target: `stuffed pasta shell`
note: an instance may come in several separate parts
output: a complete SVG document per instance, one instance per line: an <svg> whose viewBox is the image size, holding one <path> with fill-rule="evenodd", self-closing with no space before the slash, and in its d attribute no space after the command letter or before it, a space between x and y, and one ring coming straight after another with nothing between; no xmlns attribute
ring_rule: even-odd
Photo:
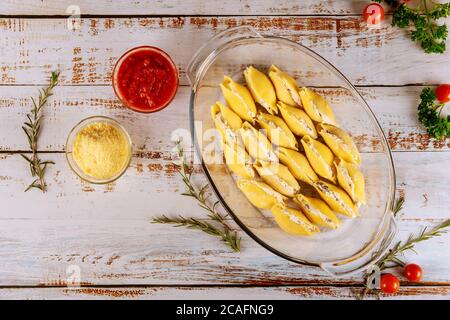
<svg viewBox="0 0 450 320"><path fill-rule="evenodd" d="M314 234L320 232L320 229L309 221L302 213L301 211L285 206L284 204L278 203L272 207L271 211L274 216L277 223L281 229L287 233L295 235L305 235L309 236Z"/></svg>
<svg viewBox="0 0 450 320"><path fill-rule="evenodd" d="M287 148L279 147L277 151L277 154L281 162L288 167L290 171L296 179L308 183L319 180L319 178L313 169L305 156L301 153Z"/></svg>
<svg viewBox="0 0 450 320"><path fill-rule="evenodd" d="M302 110L296 107L290 106L280 101L277 105L280 112L287 125L292 132L296 135L302 137L305 135L310 135L313 139L317 139L318 135L314 125L310 117Z"/></svg>
<svg viewBox="0 0 450 320"><path fill-rule="evenodd" d="M304 87L299 91L300 98L301 96L302 105L307 114L311 117L311 119L317 122L324 123L335 124L336 122L334 114L331 108L325 98L319 94L312 90Z"/></svg>
<svg viewBox="0 0 450 320"><path fill-rule="evenodd" d="M319 226L328 228L333 229L337 229L340 225L340 221L327 204L323 201L321 199L309 197L299 194L295 196L294 200L301 208L303 212L308 218L312 222Z"/></svg>
<svg viewBox="0 0 450 320"><path fill-rule="evenodd" d="M272 208L275 204L283 202L286 198L282 195L273 189L268 185L266 183L257 181L252 179L239 179L237 183L238 188L242 191L249 201L256 207L262 209L268 209Z"/></svg>
<svg viewBox="0 0 450 320"><path fill-rule="evenodd" d="M248 154L243 147L238 144L234 144L230 145L227 143L223 143L223 150L225 162L231 171L237 175L244 178L255 178L255 172L253 168L252 160Z"/></svg>
<svg viewBox="0 0 450 320"><path fill-rule="evenodd" d="M280 146L296 150L298 150L298 144L296 139L294 135L290 130L286 123L279 117L265 113L259 113L257 116L256 121L260 126L262 128L266 131L270 141L274 144Z"/></svg>
<svg viewBox="0 0 450 320"><path fill-rule="evenodd" d="M287 167L279 163L269 162L263 162L259 161L254 164L254 167L258 173L261 178L269 185L274 189L285 196L292 197L300 190L300 186L295 178L291 173Z"/></svg>
<svg viewBox="0 0 450 320"><path fill-rule="evenodd" d="M274 153L272 145L265 135L258 130L253 127L249 122L245 122L242 126L238 131L242 139L244 145L249 154L254 158L259 160L271 162L277 162L278 158Z"/></svg>
<svg viewBox="0 0 450 320"><path fill-rule="evenodd" d="M337 178L339 184L350 196L355 203L360 204L366 204L365 187L365 182L364 177L362 173L356 165L347 162L341 159L337 158L334 161L335 168L336 166Z"/></svg>
<svg viewBox="0 0 450 320"><path fill-rule="evenodd" d="M323 200L336 212L353 218L359 215L358 208L354 204L349 196L344 190L337 186L333 184L322 181L314 182L314 186Z"/></svg>
<svg viewBox="0 0 450 320"><path fill-rule="evenodd" d="M294 106L297 105L301 105L301 99L298 92L299 90L296 80L289 75L285 72L281 70L274 65L271 65L269 72L269 77L272 81L275 88L276 94L279 100L286 104Z"/></svg>
<svg viewBox="0 0 450 320"><path fill-rule="evenodd" d="M336 182L335 168L333 164L334 156L331 150L327 146L320 142L311 138L309 135L305 135L301 140L307 158L311 166L318 175L331 181Z"/></svg>
<svg viewBox="0 0 450 320"><path fill-rule="evenodd" d="M272 84L269 78L262 72L258 70L252 66L245 68L244 75L248 89L249 88L252 95L255 101L263 107L268 113L273 114L277 114L278 112L276 104L277 99L275 89Z"/></svg>
<svg viewBox="0 0 450 320"><path fill-rule="evenodd" d="M347 132L342 129L332 125L326 124L318 124L317 127L318 133L321 135L325 142L334 153L337 156L348 162L359 165L361 163L361 159L360 154L355 144L350 136Z"/></svg>
<svg viewBox="0 0 450 320"><path fill-rule="evenodd" d="M229 76L225 76L223 81L220 86L224 97L227 103L236 114L243 119L247 121L253 122L257 112L255 103L249 90L244 86L238 83L233 81Z"/></svg>
<svg viewBox="0 0 450 320"><path fill-rule="evenodd" d="M222 137L223 141L231 140L235 141L236 137L235 133L242 125L242 121L239 116L234 113L231 109L225 106L221 102L216 102L211 108L211 115L214 122L216 128L220 133Z"/></svg>

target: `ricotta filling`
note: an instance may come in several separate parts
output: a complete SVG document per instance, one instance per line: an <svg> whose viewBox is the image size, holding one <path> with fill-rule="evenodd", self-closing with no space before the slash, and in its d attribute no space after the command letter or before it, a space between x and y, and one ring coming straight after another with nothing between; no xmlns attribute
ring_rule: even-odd
<svg viewBox="0 0 450 320"><path fill-rule="evenodd" d="M325 132L331 139L335 141L338 146L348 153L351 153L352 151L348 144L342 138L331 132L327 130Z"/></svg>
<svg viewBox="0 0 450 320"><path fill-rule="evenodd" d="M351 191L350 194L353 195L354 195L355 191L355 186L351 177L350 176L348 171L347 168L343 167L344 166L339 166L339 170L348 186L350 191Z"/></svg>
<svg viewBox="0 0 450 320"><path fill-rule="evenodd" d="M333 172L331 166L325 161L320 153L313 145L309 144L309 146L311 150L315 155L321 162L324 166L330 178L331 177L333 176Z"/></svg>
<svg viewBox="0 0 450 320"><path fill-rule="evenodd" d="M253 130L248 128L244 128L244 130L249 137L249 138L253 138L256 142L257 153L262 152L269 160L270 161L274 162L278 161L278 159L276 155L270 150L268 148L265 144L262 138L261 140Z"/></svg>
<svg viewBox="0 0 450 320"><path fill-rule="evenodd" d="M302 106L300 97L298 94L297 90L296 90L293 88L292 87L288 80L287 81L284 77L280 76L284 86L290 95L294 102L301 106L301 104Z"/></svg>
<svg viewBox="0 0 450 320"><path fill-rule="evenodd" d="M288 182L278 175L272 170L270 168L260 167L260 175L262 176L266 176L270 177L275 180L278 185L285 191L285 193L291 194L295 194L297 191L297 189L290 185Z"/></svg>
<svg viewBox="0 0 450 320"><path fill-rule="evenodd" d="M352 208L351 208L339 197L337 193L330 190L327 186L321 184L317 184L318 188L326 195L332 199L347 212L353 215L354 215Z"/></svg>
<svg viewBox="0 0 450 320"><path fill-rule="evenodd" d="M215 118L220 128L222 128L225 133L225 140L228 141L236 143L240 146L242 146L242 142L238 139L238 137L235 131L230 128L227 122L219 112L218 114L216 114Z"/></svg>
<svg viewBox="0 0 450 320"><path fill-rule="evenodd" d="M307 223L290 212L285 208L282 208L281 210L283 214L284 214L293 222L300 225L310 232L313 232L315 229L311 224Z"/></svg>
<svg viewBox="0 0 450 320"><path fill-rule="evenodd" d="M308 203L302 200L301 200L304 207L313 215L314 215L318 217L326 223L330 225L335 225L334 221L318 209L312 206Z"/></svg>
<svg viewBox="0 0 450 320"><path fill-rule="evenodd" d="M310 100L312 101L310 101L313 108L313 110L316 115L321 118L323 122L327 123L331 123L331 124L335 121L332 121L332 119L328 117L328 115L322 112L320 109L315 103L313 99Z"/></svg>
<svg viewBox="0 0 450 320"><path fill-rule="evenodd" d="M314 136L314 132L313 130L305 120L306 119L304 119L289 111L287 111L288 115L293 117L299 124L302 127L308 132L308 135L313 136Z"/></svg>
<svg viewBox="0 0 450 320"><path fill-rule="evenodd" d="M278 202L282 202L283 200L283 196L270 188L268 188L264 185L262 185L258 183L255 181L250 181L245 183L248 184L246 183L252 184L259 188L260 189L269 196L270 196L274 197L277 201Z"/></svg>
<svg viewBox="0 0 450 320"><path fill-rule="evenodd" d="M238 91L237 92L234 88L230 87L231 92L234 93L237 98L241 101L244 106L246 112L251 118L255 118L256 116L256 114L250 110L250 109L244 98L244 97L241 96Z"/></svg>

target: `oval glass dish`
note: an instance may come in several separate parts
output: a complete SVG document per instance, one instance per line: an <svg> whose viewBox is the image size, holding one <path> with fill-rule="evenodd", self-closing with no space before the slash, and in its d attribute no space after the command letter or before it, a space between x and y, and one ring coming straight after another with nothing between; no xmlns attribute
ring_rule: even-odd
<svg viewBox="0 0 450 320"><path fill-rule="evenodd" d="M128 168L130 164L132 156L132 144L131 139L128 133L125 129L120 123L113 119L108 117L102 116L93 116L84 119L77 124L73 127L68 136L66 143L66 151L65 149L66 158L70 168L83 180L95 184L105 184L113 182L120 178L124 174ZM107 179L100 179L89 175L84 172L78 165L73 156L73 144L75 139L77 135L82 129L91 124L97 123L105 123L114 127L120 131L126 140L128 148L128 158L122 169L118 173L111 177Z"/></svg>
<svg viewBox="0 0 450 320"><path fill-rule="evenodd" d="M280 37L262 36L251 27L243 26L229 29L215 36L199 49L189 64L187 72L192 88L190 104L190 120L192 135L197 153L201 159L204 170L215 193L226 210L247 233L260 244L274 253L289 260L302 264L319 266L335 276L347 275L365 269L385 253L396 234L396 226L392 212L395 195L395 173L389 146L380 126L366 102L348 80L332 65L316 53L297 43ZM294 76L300 86L305 86L318 91L330 102L340 126L352 135L362 156L361 170L366 178L367 204L360 208L360 217L353 219L343 218L341 227L336 230L325 231L310 237L298 237L287 234L278 227L272 215L255 208L238 188L234 179L225 165L210 160L211 143L212 138L209 130L215 127L208 110L217 101L224 101L219 86L225 74L244 84L243 71L247 66L252 65L265 73L272 64Z"/></svg>

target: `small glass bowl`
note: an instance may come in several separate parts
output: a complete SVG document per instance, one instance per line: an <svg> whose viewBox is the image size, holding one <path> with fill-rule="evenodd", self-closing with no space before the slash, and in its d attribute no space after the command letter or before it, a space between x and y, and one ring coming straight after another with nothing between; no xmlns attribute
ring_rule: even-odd
<svg viewBox="0 0 450 320"><path fill-rule="evenodd" d="M179 75L178 70L175 64L171 58L166 52L161 49L156 47L143 45L138 47L132 48L125 52L116 62L113 70L112 77L112 83L113 89L117 97L122 103L127 108L136 112L145 113L152 113L157 112L167 107L173 100L176 95L178 89L179 83ZM176 81L175 90L171 98L164 104L157 108L149 110L144 110L131 105L123 98L118 87L117 83L117 79L120 68L123 62L131 55L139 51L154 51L160 54L168 60L176 74Z"/></svg>
<svg viewBox="0 0 450 320"><path fill-rule="evenodd" d="M93 116L86 118L81 121L73 127L68 136L66 143L66 148L65 152L68 163L70 167L81 179L90 183L97 184L105 184L110 183L118 179L125 173L129 166L131 161L132 155L132 142L130 137L128 133L125 129L120 123L113 119L108 117L102 116ZM129 156L126 163L122 169L115 175L107 179L102 179L96 178L86 174L77 164L73 157L73 143L75 138L80 130L91 124L100 122L103 122L113 126L119 130L124 136L127 142L129 150Z"/></svg>

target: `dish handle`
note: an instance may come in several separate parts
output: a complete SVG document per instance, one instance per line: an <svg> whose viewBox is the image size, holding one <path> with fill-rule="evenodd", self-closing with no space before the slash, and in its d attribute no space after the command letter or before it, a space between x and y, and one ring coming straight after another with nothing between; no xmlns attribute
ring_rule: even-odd
<svg viewBox="0 0 450 320"><path fill-rule="evenodd" d="M369 246L352 257L338 261L320 264L321 268L333 276L338 277L351 275L368 269L384 256L388 250L397 233L397 226L393 212L389 212L385 217L381 227L376 237Z"/></svg>
<svg viewBox="0 0 450 320"><path fill-rule="evenodd" d="M232 41L241 39L262 37L255 29L250 26L238 26L229 28L217 34L207 41L203 46L199 48L191 59L187 67L187 77L195 92L195 85L199 76L208 64L209 61L215 56L213 53L220 51L221 47Z"/></svg>

